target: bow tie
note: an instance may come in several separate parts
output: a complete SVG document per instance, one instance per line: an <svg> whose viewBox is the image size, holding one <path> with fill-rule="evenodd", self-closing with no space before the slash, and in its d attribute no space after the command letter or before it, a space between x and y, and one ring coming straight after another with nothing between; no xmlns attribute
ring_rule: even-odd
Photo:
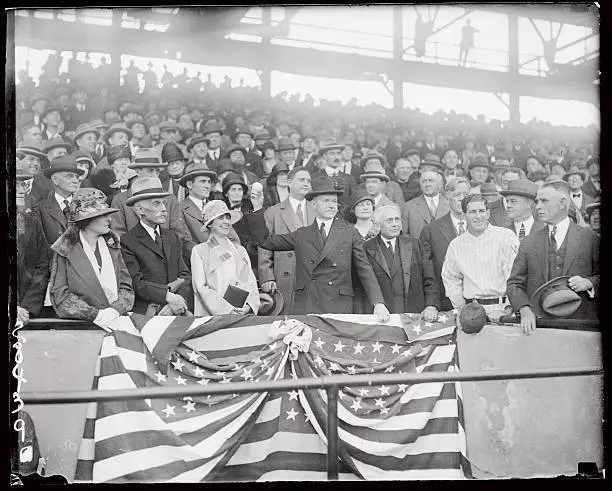
<svg viewBox="0 0 612 491"><path fill-rule="evenodd" d="M573 198L580 198L581 196L581 194L579 193L575 194L572 194Z"/></svg>

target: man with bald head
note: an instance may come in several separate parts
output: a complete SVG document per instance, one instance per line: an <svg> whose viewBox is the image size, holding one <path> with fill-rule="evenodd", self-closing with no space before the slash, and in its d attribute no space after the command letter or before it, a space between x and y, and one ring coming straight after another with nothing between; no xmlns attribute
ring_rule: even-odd
<svg viewBox="0 0 612 491"><path fill-rule="evenodd" d="M568 286L582 298L582 305L570 318L591 319L596 318L596 305L594 299L599 287L599 242L590 228L578 226L569 219L568 212L571 202L569 187L565 181L558 179L545 182L537 192L536 201L536 212L538 219L547 225L542 229L525 237L521 244L507 283L507 293L511 304L515 311L520 313L522 329L528 334L536 328L536 318L530 302L535 291L543 284L556 277L569 276Z"/></svg>
<svg viewBox="0 0 612 491"><path fill-rule="evenodd" d="M438 172L428 170L420 174L419 183L422 194L419 196L407 202L401 207L402 223L402 230L403 234L418 239L423 229L426 225L443 216L449 212L449 208L447 200L441 193L443 186L443 176Z"/></svg>
<svg viewBox="0 0 612 491"><path fill-rule="evenodd" d="M380 229L380 233L375 237L365 242L364 248L379 283L385 302L391 313L421 313L424 320L428 322L436 321L440 302L440 294L431 259L424 252L419 240L401 234L401 212L399 206L390 203L374 210L373 219Z"/></svg>

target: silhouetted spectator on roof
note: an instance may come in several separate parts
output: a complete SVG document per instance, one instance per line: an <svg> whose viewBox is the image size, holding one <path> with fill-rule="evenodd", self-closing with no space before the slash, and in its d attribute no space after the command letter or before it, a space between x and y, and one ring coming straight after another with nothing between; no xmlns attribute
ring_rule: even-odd
<svg viewBox="0 0 612 491"><path fill-rule="evenodd" d="M460 45L459 65L466 66L467 60L469 53L470 49L474 47L474 33L479 31L472 27L470 18L466 22L466 23L462 29L462 37Z"/></svg>

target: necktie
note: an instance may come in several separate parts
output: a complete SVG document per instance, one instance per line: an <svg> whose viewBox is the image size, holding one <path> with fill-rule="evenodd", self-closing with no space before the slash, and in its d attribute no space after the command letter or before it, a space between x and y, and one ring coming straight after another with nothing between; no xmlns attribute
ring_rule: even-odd
<svg viewBox="0 0 612 491"><path fill-rule="evenodd" d="M157 229L155 231L155 242L159 248L159 249L163 251L163 249L161 237Z"/></svg>
<svg viewBox="0 0 612 491"><path fill-rule="evenodd" d="M321 221L320 228L321 237L324 243L326 242L327 236L325 229L325 223Z"/></svg>
<svg viewBox="0 0 612 491"><path fill-rule="evenodd" d="M430 215L433 221L434 218L435 220L436 213L436 209L433 200L428 200L427 204L429 209Z"/></svg>
<svg viewBox="0 0 612 491"><path fill-rule="evenodd" d="M98 264L99 270L101 270L102 266L102 260L101 255L99 249L98 243L96 241L96 247L94 253L94 255Z"/></svg>
<svg viewBox="0 0 612 491"><path fill-rule="evenodd" d="M572 195L574 199L575 198L580 198L581 196L581 195L579 192L578 194L574 194Z"/></svg>
<svg viewBox="0 0 612 491"><path fill-rule="evenodd" d="M298 220L298 228L303 227L304 225L304 218L301 206L301 203L298 203L296 212Z"/></svg>
<svg viewBox="0 0 612 491"><path fill-rule="evenodd" d="M550 234L550 242L553 247L554 247L555 251L558 249L557 242L555 236L557 231L557 227L558 226L554 225Z"/></svg>
<svg viewBox="0 0 612 491"><path fill-rule="evenodd" d="M69 220L69 202L68 200L64 200L63 203L64 207L62 211L67 221Z"/></svg>
<svg viewBox="0 0 612 491"><path fill-rule="evenodd" d="M524 222L523 224L522 222L519 232L518 237L521 242L524 238L526 233L525 228Z"/></svg>
<svg viewBox="0 0 612 491"><path fill-rule="evenodd" d="M387 243L387 247L390 255L391 255L392 258L394 254L394 251L393 246L391 241L388 241Z"/></svg>
<svg viewBox="0 0 612 491"><path fill-rule="evenodd" d="M463 220L459 222L459 230L458 228L459 235L465 233L465 225Z"/></svg>

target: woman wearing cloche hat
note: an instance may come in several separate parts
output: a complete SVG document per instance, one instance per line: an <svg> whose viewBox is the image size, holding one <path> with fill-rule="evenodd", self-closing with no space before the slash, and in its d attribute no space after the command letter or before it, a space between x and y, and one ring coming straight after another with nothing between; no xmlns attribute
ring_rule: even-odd
<svg viewBox="0 0 612 491"><path fill-rule="evenodd" d="M210 230L210 238L205 242L197 245L192 249L191 260L193 289L195 294L194 315L199 316L230 314L257 314L260 303L257 281L251 267L251 263L246 249L229 238L233 223L239 220L241 215L230 211L222 200L211 200L203 206L203 229Z"/></svg>
<svg viewBox="0 0 612 491"><path fill-rule="evenodd" d="M50 296L53 307L60 318L67 318L89 320L106 330L115 319L131 310L134 302L134 295L131 278L123 259L118 236L110 228L110 215L120 210L108 207L106 195L99 190L92 188L82 188L76 192L69 206L69 219L70 225L51 247L54 252L51 269L50 284Z"/></svg>

